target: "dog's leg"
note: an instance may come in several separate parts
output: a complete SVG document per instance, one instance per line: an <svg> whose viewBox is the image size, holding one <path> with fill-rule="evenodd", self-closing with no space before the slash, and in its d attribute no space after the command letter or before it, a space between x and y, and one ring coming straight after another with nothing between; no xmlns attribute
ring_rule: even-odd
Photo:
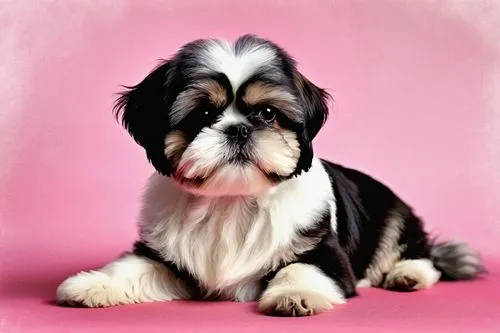
<svg viewBox="0 0 500 333"><path fill-rule="evenodd" d="M384 282L383 287L390 290L401 291L410 291L422 289L430 287L439 281L441 274L433 265L432 261L429 259L412 259L408 260L404 260L397 262L387 275Z"/></svg>
<svg viewBox="0 0 500 333"><path fill-rule="evenodd" d="M260 311L266 314L288 316L303 316L316 314L326 311L336 304L342 304L348 298L356 295L354 274L346 255L341 248L335 234L328 234L319 242L313 250L300 255L297 262L281 268L269 282L260 299L259 306Z"/></svg>
<svg viewBox="0 0 500 333"><path fill-rule="evenodd" d="M387 275L383 286L388 289L405 291L416 290L430 287L434 284L441 278L455 280L466 280L474 278L480 274L485 272L479 253L465 243L450 241L441 243L431 243L431 254L429 259L408 259L397 262Z"/></svg>
<svg viewBox="0 0 500 333"><path fill-rule="evenodd" d="M65 280L57 289L57 302L61 305L95 307L105 307L124 304L190 298L189 291L183 282L179 280L162 264L134 254L127 254L98 270L79 273Z"/></svg>
<svg viewBox="0 0 500 333"><path fill-rule="evenodd" d="M282 268L271 281L261 297L259 304L259 310L264 313L272 315L293 316L305 316L320 313L332 308L333 305L345 303L345 297L343 291L331 278L327 276L317 267L313 265L299 263L295 263Z"/></svg>

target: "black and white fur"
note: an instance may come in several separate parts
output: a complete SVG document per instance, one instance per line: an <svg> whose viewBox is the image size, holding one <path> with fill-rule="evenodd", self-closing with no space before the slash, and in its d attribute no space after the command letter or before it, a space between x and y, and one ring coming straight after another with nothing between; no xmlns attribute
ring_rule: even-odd
<svg viewBox="0 0 500 333"><path fill-rule="evenodd" d="M326 120L328 95L298 72L294 60L275 43L247 34L233 43L216 40L198 40L185 45L172 59L165 61L137 85L128 89L118 100L116 110L131 135L142 146L157 172L149 179L139 220L140 238L131 252L98 270L80 273L64 281L57 290L57 301L62 304L97 307L144 302L183 299L214 299L244 301L259 300L259 309L266 314L300 316L322 312L356 295L356 287L369 286L408 291L430 287L441 278L466 279L475 277L482 269L478 255L464 243L435 243L428 238L421 221L404 202L388 188L367 175L315 157L313 153L312 141Z"/></svg>

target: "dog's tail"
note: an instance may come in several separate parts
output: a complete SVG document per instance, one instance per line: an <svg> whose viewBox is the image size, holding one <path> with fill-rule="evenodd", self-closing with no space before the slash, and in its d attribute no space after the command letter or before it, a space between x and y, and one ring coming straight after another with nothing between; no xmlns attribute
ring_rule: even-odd
<svg viewBox="0 0 500 333"><path fill-rule="evenodd" d="M431 256L434 265L442 274L441 279L446 280L467 280L472 279L481 274L486 272L482 262L481 256L469 244L453 241L438 242L432 241Z"/></svg>

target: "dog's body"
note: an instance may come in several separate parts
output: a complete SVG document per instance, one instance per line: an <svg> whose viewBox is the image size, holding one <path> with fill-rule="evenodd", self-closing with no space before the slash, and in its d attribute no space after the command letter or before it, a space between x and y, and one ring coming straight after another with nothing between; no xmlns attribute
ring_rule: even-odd
<svg viewBox="0 0 500 333"><path fill-rule="evenodd" d="M436 244L430 241L419 218L391 190L365 174L314 157L311 142L327 118L326 93L299 74L291 57L273 43L251 36L243 36L234 45L214 40L196 41L187 45L171 60L159 67L118 101L118 110L123 110L124 124L139 144L143 146L158 172L151 177L144 197L140 220L140 238L133 251L97 271L83 272L66 280L57 290L59 303L84 305L91 307L179 299L218 299L244 301L260 300L259 307L265 314L307 315L323 311L356 295L356 286L376 286L400 290L415 290L432 286L442 276L457 279L473 278L482 270L477 254L465 244L450 243Z"/></svg>

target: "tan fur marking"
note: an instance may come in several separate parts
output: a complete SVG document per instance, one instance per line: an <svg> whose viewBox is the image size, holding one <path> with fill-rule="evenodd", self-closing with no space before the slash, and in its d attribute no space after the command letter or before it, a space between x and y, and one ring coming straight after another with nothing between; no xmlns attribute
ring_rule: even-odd
<svg viewBox="0 0 500 333"><path fill-rule="evenodd" d="M383 281L384 275L390 271L398 260L400 259L401 253L398 243L404 224L404 218L401 214L394 212L387 218L387 223L383 232L371 263L365 272L365 278L370 281L372 286L380 286Z"/></svg>
<svg viewBox="0 0 500 333"><path fill-rule="evenodd" d="M258 164L261 169L267 172L273 172L279 175L285 176L290 174L295 170L297 162L300 157L300 146L295 133L285 129L274 128L276 129L266 129L262 130L259 136L255 139L257 150L255 154L258 158Z"/></svg>
<svg viewBox="0 0 500 333"><path fill-rule="evenodd" d="M227 102L227 97L225 88L217 81L210 79L206 79L191 85L185 90L180 93L173 104L170 116L173 124L177 124L178 123L199 105L200 100L204 98L208 98L212 104L213 104L217 107L223 107Z"/></svg>
<svg viewBox="0 0 500 333"><path fill-rule="evenodd" d="M261 82L255 82L248 86L243 97L243 101L248 105L269 104L279 109L284 114L291 119L296 121L300 120L301 111L297 105L295 96L279 87L277 87Z"/></svg>
<svg viewBox="0 0 500 333"><path fill-rule="evenodd" d="M212 80L208 80L204 85L206 89L208 96L209 100L216 106L218 107L222 107L227 101L227 93L225 89L221 84L216 81Z"/></svg>
<svg viewBox="0 0 500 333"><path fill-rule="evenodd" d="M187 146L187 142L183 134L180 130L174 130L166 136L165 141L165 148L164 152L166 157L171 160L177 164L181 157Z"/></svg>

